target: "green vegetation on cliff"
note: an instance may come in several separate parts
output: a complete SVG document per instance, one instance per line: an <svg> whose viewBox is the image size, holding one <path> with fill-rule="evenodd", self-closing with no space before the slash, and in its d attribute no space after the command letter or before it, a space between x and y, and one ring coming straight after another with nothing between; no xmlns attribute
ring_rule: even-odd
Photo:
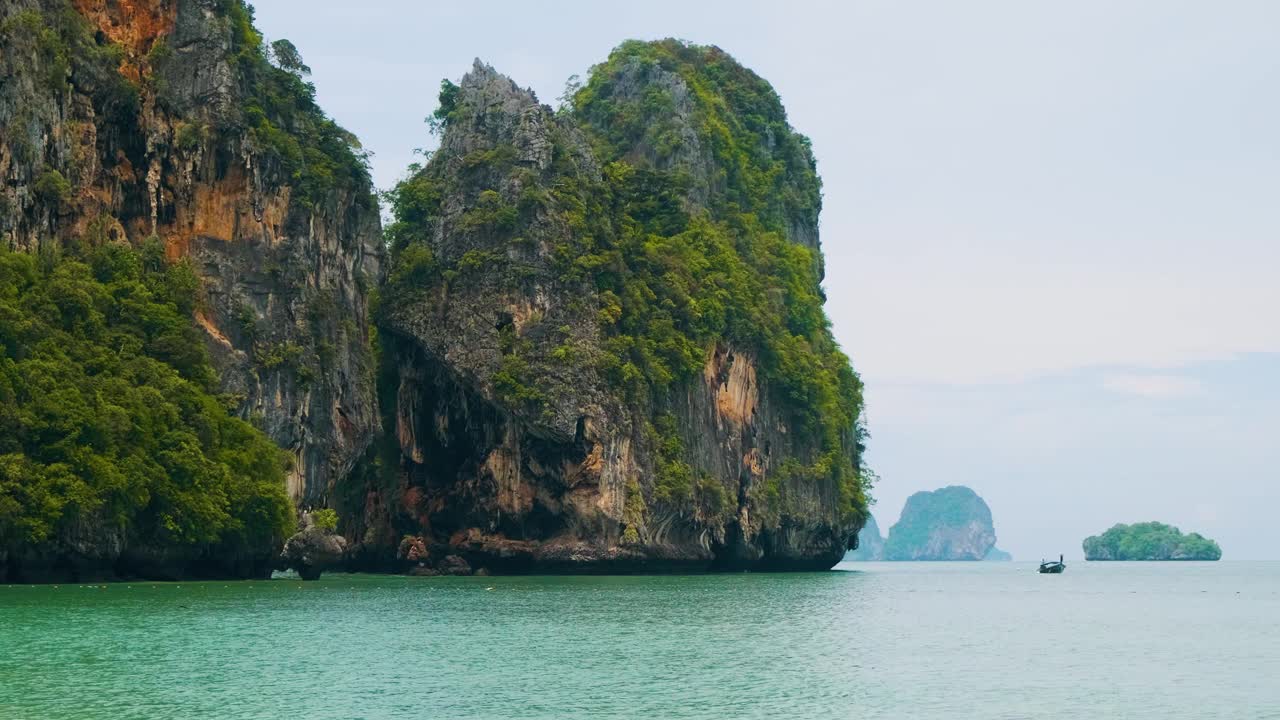
<svg viewBox="0 0 1280 720"><path fill-rule="evenodd" d="M294 521L285 488L286 448L298 459L290 487L311 505L346 477L376 431L367 342L366 300L381 267L377 205L360 145L318 108L302 55L286 39L265 45L245 0L104 3L73 0L23 0L0 4L0 157L7 179L0 187L0 246L31 255L0 255L0 578L47 579L133 574L162 576L263 574ZM178 256L191 257L191 266L165 261Z"/></svg>
<svg viewBox="0 0 1280 720"><path fill-rule="evenodd" d="M1083 541L1083 548L1087 560L1220 560L1221 550L1217 543L1194 532L1184 535L1178 528L1158 522L1147 522L1129 525L1117 524L1098 536L1090 536Z"/></svg>
<svg viewBox="0 0 1280 720"><path fill-rule="evenodd" d="M784 234L791 223L816 223L821 204L821 186L808 138L790 128L782 102L770 84L717 47L695 45L668 39L656 42L627 41L614 50L605 62L592 68L589 79L572 98L573 111L591 131L600 158L662 168L674 180L693 185L698 195L707 199L712 216L732 223L739 214L754 216L765 230ZM634 92L637 81L644 84L643 92Z"/></svg>
<svg viewBox="0 0 1280 720"><path fill-rule="evenodd" d="M827 431L832 444L857 421L861 400L858 380L830 337L813 250L787 238L789 224L798 213L807 218L821 204L820 188L807 140L791 131L779 100L768 84L717 49L686 45L670 40L657 43L625 42L604 64L593 68L589 81L574 97L574 113L596 141L615 213L614 237L591 233L577 235L576 268L592 270L613 330L611 368L622 381L638 376L659 387L701 371L708 345L721 339L760 350L766 371L812 428ZM716 187L703 207L688 200L701 174L682 161L663 169L663 153L674 152L673 130L664 129L673 98L659 85L651 85L642 97L612 95L612 85L631 63L656 66L681 77L694 96L691 126L701 147L710 148L709 164ZM658 163L631 155L629 148L656 146Z"/></svg>
<svg viewBox="0 0 1280 720"><path fill-rule="evenodd" d="M193 318L199 281L187 265L167 263L159 242L150 242L140 252L113 244L62 257L0 251L0 468L0 549L56 543L65 531L86 527L116 528L135 545L158 547L217 547L228 553L258 553L276 546L292 528L293 512L284 490L284 456L261 432L234 416L212 392L215 379Z"/></svg>
<svg viewBox="0 0 1280 720"><path fill-rule="evenodd" d="M123 57L123 48L113 43L96 42L91 26L74 8L68 0L46 0L47 10L28 9L14 14L0 24L0 42L19 51L34 47L36 60L45 70L40 80L46 90L60 92L76 87L83 88L97 100L112 99L124 103L128 109L136 109L138 98L138 86L116 71Z"/></svg>
<svg viewBox="0 0 1280 720"><path fill-rule="evenodd" d="M609 372L621 382L641 378L655 389L694 377L704 367L708 347L722 341L757 352L769 386L804 429L818 436L823 453L805 473L835 479L847 494L847 507L865 510L865 490L859 476L861 384L832 338L820 286L818 248L804 245L791 229L815 224L821 203L820 183L808 140L790 129L781 101L769 84L719 49L666 40L652 43L629 41L614 51L573 98L573 112L595 142L618 215L613 243L580 248L577 262L587 262L603 299L619 308L605 355ZM619 92L619 86L635 75L648 79L644 93ZM701 156L679 157L697 146Z"/></svg>

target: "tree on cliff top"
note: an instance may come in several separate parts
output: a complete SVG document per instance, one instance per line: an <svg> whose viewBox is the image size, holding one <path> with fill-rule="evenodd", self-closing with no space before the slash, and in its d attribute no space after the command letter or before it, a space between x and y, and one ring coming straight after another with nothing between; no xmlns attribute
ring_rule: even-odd
<svg viewBox="0 0 1280 720"><path fill-rule="evenodd" d="M303 76L311 76L311 69L303 61L301 54L294 44L287 39L280 39L271 43L271 55L281 69Z"/></svg>

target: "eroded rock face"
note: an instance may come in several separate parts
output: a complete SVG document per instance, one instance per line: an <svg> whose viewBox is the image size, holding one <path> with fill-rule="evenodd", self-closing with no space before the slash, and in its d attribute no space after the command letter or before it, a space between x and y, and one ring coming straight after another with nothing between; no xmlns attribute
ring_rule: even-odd
<svg viewBox="0 0 1280 720"><path fill-rule="evenodd" d="M890 530L884 549L884 559L892 561L927 560L983 560L995 544L996 538L989 506L975 493L965 486L949 486L932 492L918 492L909 497L898 522Z"/></svg>
<svg viewBox="0 0 1280 720"><path fill-rule="evenodd" d="M305 512L303 518L304 529L292 536L285 543L278 563L285 568L295 570L303 580L317 580L324 571L340 567L346 558L347 544L345 538L332 531L319 528Z"/></svg>
<svg viewBox="0 0 1280 720"><path fill-rule="evenodd" d="M11 0L0 9L0 243L33 252L68 241L138 243L159 237L171 259L188 259L204 282L199 315L224 391L237 398L241 416L258 417L270 437L296 457L288 488L295 501L307 506L327 496L368 447L378 426L367 318L368 294L381 275L380 220L367 176L304 191L246 110L259 104L253 94L263 67L235 59L247 24L240 3L217 0Z"/></svg>
<svg viewBox="0 0 1280 720"><path fill-rule="evenodd" d="M398 473L366 489L352 537L371 568L395 555L397 566L422 575L448 571L454 556L495 572L618 572L681 569L827 569L841 558L862 519L843 510L836 486L782 471L818 461L817 441L800 430L763 377L755 350L720 341L707 349L701 372L662 395L663 442L655 431L656 401L627 394L599 370L609 341L600 319L606 305L588 275L566 271L563 252L584 229L564 207L585 207L587 216L608 212L592 189L600 185L603 171L575 118L555 112L479 60L462 81L439 149L408 190L429 205L399 239L422 259L420 278L406 261L384 297L380 327L396 402L385 424L394 428ZM692 136L663 167L684 163L702 176L690 186L691 209L716 192L712 158ZM689 91L678 76L637 69L624 73L619 92L643 93L646 83L658 83L677 99L677 115ZM688 498L672 502L659 488L663 463L677 464L695 483ZM641 164L654 152L641 145L629 156ZM679 444L680 450L664 460L662 442ZM794 238L817 249L816 232Z"/></svg>

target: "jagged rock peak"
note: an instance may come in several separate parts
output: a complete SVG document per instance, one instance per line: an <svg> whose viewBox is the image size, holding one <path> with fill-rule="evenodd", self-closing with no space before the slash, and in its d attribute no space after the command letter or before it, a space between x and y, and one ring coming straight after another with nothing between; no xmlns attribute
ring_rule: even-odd
<svg viewBox="0 0 1280 720"><path fill-rule="evenodd" d="M509 77L499 72L492 66L476 58L471 69L462 78L459 84L460 94L460 101L476 110L489 110L494 103L512 100L520 105L537 104L536 94L530 89L521 87Z"/></svg>
<svg viewBox="0 0 1280 720"><path fill-rule="evenodd" d="M498 71L490 64L478 57L473 60L472 68L462 77L459 86L463 88L474 88L494 84L509 86L511 92L534 96L532 89L522 88L510 77Z"/></svg>

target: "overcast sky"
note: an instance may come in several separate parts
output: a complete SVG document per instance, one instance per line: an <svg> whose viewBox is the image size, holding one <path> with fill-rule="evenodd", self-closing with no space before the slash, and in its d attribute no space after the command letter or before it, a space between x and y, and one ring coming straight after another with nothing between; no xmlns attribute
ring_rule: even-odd
<svg viewBox="0 0 1280 720"><path fill-rule="evenodd" d="M623 39L674 37L721 46L774 85L795 128L811 137L824 183L822 242L826 254L828 309L837 336L866 383L872 464L881 477L874 514L887 532L910 493L957 483L971 486L992 505L1000 545L1021 559L1081 555L1080 540L1117 522L1160 520L1219 539L1229 560L1274 557L1280 538L1280 194L1280 2L1236 0L877 2L527 2L441 3L371 0L257 0L258 25L270 39L291 38L312 67L321 105L374 152L375 182L388 188L431 140L421 120L434 109L440 78L459 79L477 55L553 104L570 74L583 75Z"/></svg>

